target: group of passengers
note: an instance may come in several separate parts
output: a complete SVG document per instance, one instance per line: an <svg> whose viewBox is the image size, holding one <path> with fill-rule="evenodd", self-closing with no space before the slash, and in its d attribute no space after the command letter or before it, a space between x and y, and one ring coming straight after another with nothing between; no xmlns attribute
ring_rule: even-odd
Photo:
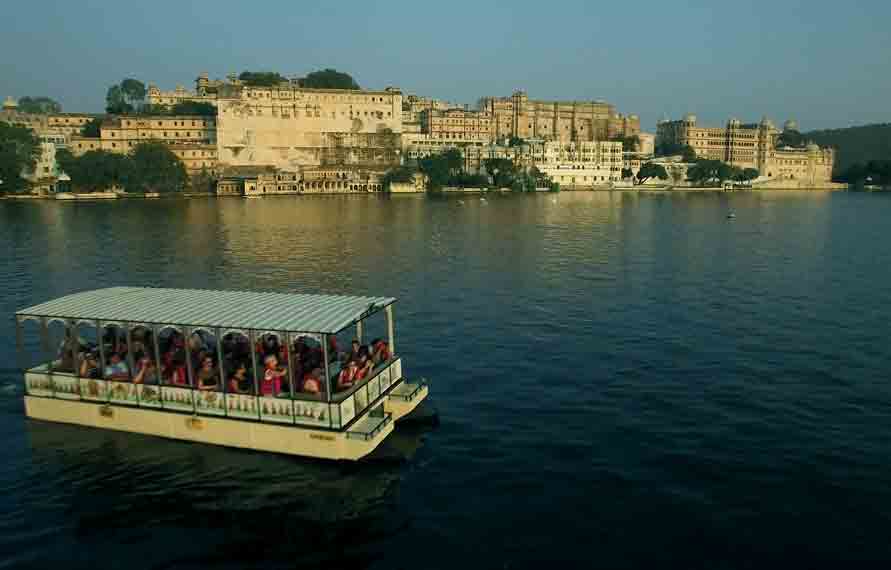
<svg viewBox="0 0 891 570"><path fill-rule="evenodd" d="M79 377L123 381L131 381L131 371L128 362L133 362L132 382L138 384L164 384L216 391L223 390L215 339L204 331L195 330L187 337L175 329L166 329L157 339L160 361L157 366L154 353L156 341L150 329L138 327L131 330L130 344L117 327L107 327L102 338L102 348L68 334L61 344L57 370L74 372L74 354L78 355ZM221 339L222 368L226 373L225 390L230 393L258 395L274 397L300 392L316 396L326 391L323 350L318 340L311 336L299 336L291 346L282 342L276 334L267 334L260 337L253 347L246 336L229 333ZM329 367L335 367L333 380L337 391L348 390L372 375L373 368L391 359L388 343L381 339L374 339L369 346L354 339L348 352L339 352L336 337L331 334L328 338ZM260 368L259 374L252 373L255 360ZM189 367L195 382L189 383Z"/></svg>
<svg viewBox="0 0 891 570"><path fill-rule="evenodd" d="M374 368L390 359L390 353L388 343L380 339L373 340L370 346L362 344L355 338L351 344L351 351L342 356L343 365L337 378L337 387L338 391L348 389L359 383L370 376Z"/></svg>

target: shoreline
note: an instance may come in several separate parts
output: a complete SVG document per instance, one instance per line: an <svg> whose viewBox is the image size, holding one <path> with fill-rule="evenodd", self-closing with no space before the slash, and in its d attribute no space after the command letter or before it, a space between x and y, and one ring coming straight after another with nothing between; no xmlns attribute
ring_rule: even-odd
<svg viewBox="0 0 891 570"><path fill-rule="evenodd" d="M314 192L310 193L288 192L248 196L235 194L199 193L192 192L163 194L156 193L144 194L106 193L51 195L12 194L0 195L0 200L22 201L37 200L67 202L93 202L123 200L203 199L212 198L239 198L244 199L284 197L289 196L354 196L358 195L415 196L425 196L429 194L440 196L456 196L474 194L514 194L512 190L492 189L453 189L448 191L434 192ZM521 194L607 192L630 193L677 193L700 192L730 193L743 192L786 191L844 191L889 192L891 188L865 188L861 190L845 185L840 184L829 186L810 187L784 186L725 189L718 187L680 187L664 186L568 188L555 192L515 192Z"/></svg>

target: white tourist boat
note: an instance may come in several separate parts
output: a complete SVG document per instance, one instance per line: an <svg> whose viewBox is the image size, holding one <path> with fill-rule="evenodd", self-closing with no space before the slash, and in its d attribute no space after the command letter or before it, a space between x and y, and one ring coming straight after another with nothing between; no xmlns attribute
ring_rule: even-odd
<svg viewBox="0 0 891 570"><path fill-rule="evenodd" d="M30 418L271 452L331 459L356 460L370 453L393 431L395 421L408 415L428 396L426 382L404 379L401 358L395 353L393 298L224 291L117 287L76 293L20 310L16 314L17 345L25 378L25 411ZM352 374L352 352L340 352L342 336L359 341L364 374ZM362 354L369 325L380 320L381 338Z"/></svg>

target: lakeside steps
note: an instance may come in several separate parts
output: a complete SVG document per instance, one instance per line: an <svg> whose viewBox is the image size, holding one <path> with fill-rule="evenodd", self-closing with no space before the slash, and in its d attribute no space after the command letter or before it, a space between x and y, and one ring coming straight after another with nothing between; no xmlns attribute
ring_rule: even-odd
<svg viewBox="0 0 891 570"><path fill-rule="evenodd" d="M72 294L16 312L16 342L20 360L30 353L38 353L37 365L21 364L25 382L25 412L29 418L263 451L331 459L357 460L374 450L393 430L395 422L415 410L428 394L427 382L404 379L402 360L395 352L393 308L396 298L195 290L116 287ZM363 340L370 318L382 314L386 321L386 340L379 341L389 347L364 377L339 390L337 379L342 367L335 340L340 333ZM215 362L214 375L203 375L195 356ZM275 345L284 367L269 366L276 360L261 351ZM305 377L316 382L317 390L306 391ZM301 378L305 361L316 367ZM27 333L37 333L37 342L26 342ZM231 382L241 372L241 383Z"/></svg>

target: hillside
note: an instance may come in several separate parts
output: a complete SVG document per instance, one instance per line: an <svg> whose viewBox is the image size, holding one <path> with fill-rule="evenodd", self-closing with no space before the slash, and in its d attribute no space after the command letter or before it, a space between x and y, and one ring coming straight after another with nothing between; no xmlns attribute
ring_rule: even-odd
<svg viewBox="0 0 891 570"><path fill-rule="evenodd" d="M812 140L820 146L830 146L837 149L835 168L835 173L839 173L856 163L864 163L871 160L891 160L891 123L860 126L847 128L811 131L803 134L806 140Z"/></svg>

